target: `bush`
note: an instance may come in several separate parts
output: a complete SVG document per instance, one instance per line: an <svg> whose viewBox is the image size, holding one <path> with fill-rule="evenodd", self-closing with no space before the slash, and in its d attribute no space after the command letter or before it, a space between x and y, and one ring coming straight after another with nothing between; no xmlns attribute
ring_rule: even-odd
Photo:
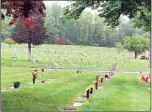
<svg viewBox="0 0 152 112"><path fill-rule="evenodd" d="M64 39L56 39L55 44L64 45L65 45L65 43Z"/></svg>

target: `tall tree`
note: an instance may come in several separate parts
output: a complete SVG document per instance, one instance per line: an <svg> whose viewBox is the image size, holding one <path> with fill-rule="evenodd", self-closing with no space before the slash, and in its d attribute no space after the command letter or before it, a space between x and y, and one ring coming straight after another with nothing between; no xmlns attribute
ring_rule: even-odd
<svg viewBox="0 0 152 112"><path fill-rule="evenodd" d="M47 6L46 11L47 14L45 18L45 25L46 31L48 35L48 37L45 42L47 43L48 42L55 43L55 40L58 38L62 38L59 36L62 36L61 33L59 26L60 28L61 26L59 22L59 19L58 19L62 14L62 7L60 5L56 4L51 4L53 5Z"/></svg>
<svg viewBox="0 0 152 112"><path fill-rule="evenodd" d="M20 44L24 43L27 43L28 45L28 60L31 61L31 44L35 45L39 45L43 43L43 42L46 37L45 33L44 22L43 17L39 16L38 15L35 21L35 27L33 29L27 30L25 27L21 22L21 20L17 22L16 26L14 30L14 32L12 36L13 40L17 41L15 42Z"/></svg>
<svg viewBox="0 0 152 112"><path fill-rule="evenodd" d="M93 20L94 22L94 16L91 12L87 11L84 11L81 15L79 19L78 20L79 25L80 23L80 27L77 27L77 31L79 35L76 36L79 36L79 41L80 39L81 44L86 44L91 45L92 43L91 41L90 43L91 40L93 35L94 29ZM90 40L89 42L89 40L90 38Z"/></svg>

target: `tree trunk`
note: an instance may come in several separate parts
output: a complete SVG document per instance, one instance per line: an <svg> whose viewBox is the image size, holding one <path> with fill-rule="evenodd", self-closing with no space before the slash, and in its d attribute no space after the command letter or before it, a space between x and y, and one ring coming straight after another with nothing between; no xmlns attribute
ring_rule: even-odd
<svg viewBox="0 0 152 112"><path fill-rule="evenodd" d="M137 57L137 52L135 52L135 60Z"/></svg>
<svg viewBox="0 0 152 112"><path fill-rule="evenodd" d="M31 43L28 43L28 61L31 61Z"/></svg>

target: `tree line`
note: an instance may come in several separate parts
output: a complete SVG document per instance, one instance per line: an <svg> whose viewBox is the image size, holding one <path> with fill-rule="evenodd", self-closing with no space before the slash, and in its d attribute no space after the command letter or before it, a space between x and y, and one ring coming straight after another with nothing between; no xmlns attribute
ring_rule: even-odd
<svg viewBox="0 0 152 112"><path fill-rule="evenodd" d="M60 5L54 4L53 4L49 6L46 6L46 16L42 19L44 19L44 25L40 25L45 29L45 38L43 42L43 43L50 44L55 44L55 41L60 38L65 40L65 44L70 45L88 45L106 47L115 47L115 43L119 43L123 44L124 43L124 39L126 36L130 36L130 37L134 34L139 34L149 38L150 36L149 32L144 31L140 28L136 28L134 27L131 18L127 21L124 16L121 16L119 20L120 24L114 28L110 27L104 20L106 19L100 17L95 13L89 12L91 11L84 10L80 16L79 19L75 20L76 19L71 19L67 21L64 23L61 22L60 17L63 15L64 11L64 7L63 9ZM4 40L9 37L13 37L15 33L13 32L18 32L18 23L14 26L10 28L9 25L7 28L5 24L7 24L9 19L6 19L3 23L2 29L5 30L1 33L1 37ZM27 43L26 41L23 43ZM39 38L41 37L36 37Z"/></svg>
<svg viewBox="0 0 152 112"><path fill-rule="evenodd" d="M64 9L60 6L56 4L54 4L50 6L47 6L46 10L45 25L47 36L48 37L45 41L45 43L50 44L54 44L56 39L60 38L64 39L66 44L83 45L88 45L106 47L114 47L116 43L120 43L122 44L124 43L124 39L126 36L130 36L130 37L134 34L139 34L149 38L150 34L140 28L135 28L133 25L132 20L128 20L127 22L124 16L121 16L120 21L119 19L120 23L117 27L111 28L113 27L107 26L109 25L103 21L106 19L99 17L95 12L95 14L89 11L85 10L82 13L79 18L80 19L74 20L76 19L70 19L64 23L61 22L60 19L64 12Z"/></svg>

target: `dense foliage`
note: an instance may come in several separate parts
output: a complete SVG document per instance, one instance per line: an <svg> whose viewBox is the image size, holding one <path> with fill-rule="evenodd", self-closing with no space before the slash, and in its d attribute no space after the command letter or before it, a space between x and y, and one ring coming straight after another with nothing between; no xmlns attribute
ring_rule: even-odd
<svg viewBox="0 0 152 112"><path fill-rule="evenodd" d="M45 43L49 43L54 44L57 38L61 38L65 40L65 44L93 45L94 46L113 47L115 47L116 42L117 43L121 43L122 45L124 41L123 40L125 36L131 36L134 34L139 34L144 36L149 37L149 33L142 30L143 29L134 28L133 25L133 20L126 20L126 17L122 16L119 18L120 23L117 27L113 28L112 28L105 23L104 20L106 19L99 17L95 12L95 14L87 10L84 10L81 14L79 18L77 20L71 19L65 22L64 24L60 23L60 18L64 12L63 8L60 6L56 4L54 4L50 6L47 6L46 14L47 12L47 14L45 18L45 26L47 30L47 34L48 38L45 41Z"/></svg>
<svg viewBox="0 0 152 112"><path fill-rule="evenodd" d="M44 5L43 0L2 0L1 3L1 8L3 9L7 9L7 11L6 16L10 16L8 17L12 16L13 17L9 24L9 25L13 25L17 20L17 19L21 17L22 19L23 17L24 21L29 21L34 20L30 18L33 17L34 14L40 14L44 16L45 4ZM5 19L5 16L2 12L1 14L1 18L4 19Z"/></svg>
<svg viewBox="0 0 152 112"><path fill-rule="evenodd" d="M127 15L130 19L134 18L135 20L134 22L136 26L141 27L143 27L146 31L150 31L151 13L151 0L114 0L73 0L72 5L66 7L64 11L63 17L61 19L62 22L64 22L70 19L75 18L73 19L78 19L85 8L91 7L93 9L98 9L99 13L98 15L101 17L104 17L106 22L110 25L114 27L115 26L116 26L120 23L119 20L120 16L123 15Z"/></svg>
<svg viewBox="0 0 152 112"><path fill-rule="evenodd" d="M39 45L43 43L46 38L45 30L44 25L44 21L43 17L39 16L38 15L37 20L36 18L34 25L35 23L35 27L33 29L27 30L24 25L23 25L21 21L23 20L19 20L16 25L16 26L12 35L13 40L14 40L18 43L20 44L25 43L29 44L28 45L29 51L29 60L31 60L31 44L35 45Z"/></svg>
<svg viewBox="0 0 152 112"><path fill-rule="evenodd" d="M146 38L140 35L134 35L131 37L126 37L124 40L124 48L129 49L127 50L131 51L135 53L135 59L136 59L138 55L145 51L149 49L149 43L150 43L149 39Z"/></svg>

